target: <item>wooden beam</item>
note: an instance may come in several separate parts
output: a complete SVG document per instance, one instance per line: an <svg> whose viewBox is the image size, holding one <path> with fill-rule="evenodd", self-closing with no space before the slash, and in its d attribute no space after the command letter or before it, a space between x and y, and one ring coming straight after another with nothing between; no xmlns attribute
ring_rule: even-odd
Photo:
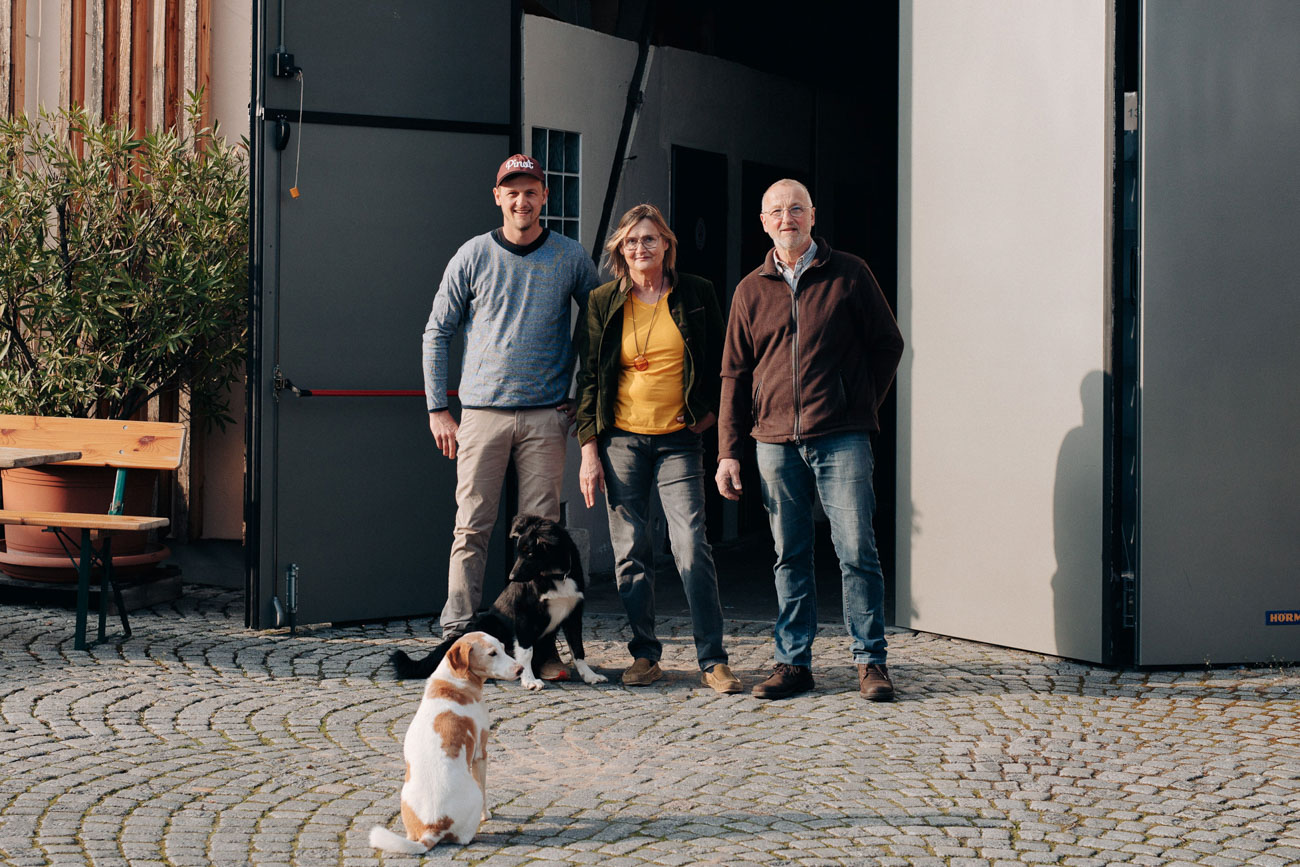
<svg viewBox="0 0 1300 867"><path fill-rule="evenodd" d="M87 0L71 0L71 42L69 100L70 105L84 108L86 104L85 98L87 65L86 60Z"/></svg>
<svg viewBox="0 0 1300 867"><path fill-rule="evenodd" d="M181 54L181 43L184 37L183 30L180 0L164 0L164 65L163 108L162 113L164 125L167 129L175 129L178 123L179 113L181 78L180 60Z"/></svg>
<svg viewBox="0 0 1300 867"><path fill-rule="evenodd" d="M196 38L195 63L195 90L202 93L201 108L199 122L201 128L210 128L212 124L211 115L211 97L212 31L211 25L212 13L212 0L197 0L195 19Z"/></svg>
<svg viewBox="0 0 1300 867"><path fill-rule="evenodd" d="M119 104L120 46L121 8L118 0L105 0L104 9L103 44L103 86L102 109L104 120L111 121L120 114Z"/></svg>
<svg viewBox="0 0 1300 867"><path fill-rule="evenodd" d="M143 135L149 127L149 80L151 69L150 59L152 18L149 0L131 0L131 27L130 46L131 68L130 91L130 124L137 135Z"/></svg>
<svg viewBox="0 0 1300 867"><path fill-rule="evenodd" d="M58 27L57 44L59 57L58 78L57 105L62 108L70 105L70 95L72 36L72 0L60 0L57 22ZM63 131L66 124L58 123L58 128ZM40 79L38 74L38 84Z"/></svg>
<svg viewBox="0 0 1300 867"><path fill-rule="evenodd" d="M103 73L104 53L103 48L104 0L87 0L86 55L87 71L85 89L87 111L92 121L99 121L104 117L103 102Z"/></svg>
<svg viewBox="0 0 1300 867"><path fill-rule="evenodd" d="M0 118L9 116L10 95L9 91L11 75L12 15L12 3L0 1Z"/></svg>
<svg viewBox="0 0 1300 867"><path fill-rule="evenodd" d="M151 129L164 125L166 38L167 34L166 21L166 0L153 0L151 30L149 100L149 121Z"/></svg>
<svg viewBox="0 0 1300 867"><path fill-rule="evenodd" d="M118 69L117 102L113 110L113 116L122 124L129 125L132 111L131 88L133 71L132 58L133 12L135 0L108 0L117 3L119 12L117 65Z"/></svg>
<svg viewBox="0 0 1300 867"><path fill-rule="evenodd" d="M11 65L10 88L10 115L17 115L25 110L26 65L27 0L13 0L11 19Z"/></svg>

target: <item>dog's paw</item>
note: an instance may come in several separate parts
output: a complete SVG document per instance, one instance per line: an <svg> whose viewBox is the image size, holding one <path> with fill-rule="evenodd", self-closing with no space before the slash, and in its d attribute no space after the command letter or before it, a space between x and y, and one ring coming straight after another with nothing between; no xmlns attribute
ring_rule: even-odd
<svg viewBox="0 0 1300 867"><path fill-rule="evenodd" d="M604 675L598 673L593 670L582 660L575 660L575 667L585 683L592 685L599 683L607 682L608 678Z"/></svg>
<svg viewBox="0 0 1300 867"><path fill-rule="evenodd" d="M527 689L534 691L542 690L546 686L545 682L534 677L526 677L521 679L522 685Z"/></svg>

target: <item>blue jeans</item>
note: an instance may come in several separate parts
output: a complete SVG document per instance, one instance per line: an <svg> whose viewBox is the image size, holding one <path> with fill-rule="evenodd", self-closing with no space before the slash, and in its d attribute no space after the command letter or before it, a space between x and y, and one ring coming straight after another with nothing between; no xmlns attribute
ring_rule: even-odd
<svg viewBox="0 0 1300 867"><path fill-rule="evenodd" d="M654 584L654 545L649 533L651 492L656 486L667 522L671 545L691 613L696 653L702 671L728 660L722 637L722 619L715 568L705 533L705 493L701 437L685 429L670 434L642 435L615 429L600 438L600 452L605 478L610 536L616 563L617 588L626 610L633 636L628 646L631 656L659 662L663 648L655 633Z"/></svg>
<svg viewBox="0 0 1300 867"><path fill-rule="evenodd" d="M757 443L757 457L764 503L769 515L777 556L774 570L779 610L774 632L776 662L805 666L811 665L811 648L817 629L816 588L814 568L814 494L819 495L830 524L832 538L842 571L844 619L855 663L886 663L883 608L884 584L872 526L875 501L872 483L873 457L869 436L865 431L822 436L796 444Z"/></svg>

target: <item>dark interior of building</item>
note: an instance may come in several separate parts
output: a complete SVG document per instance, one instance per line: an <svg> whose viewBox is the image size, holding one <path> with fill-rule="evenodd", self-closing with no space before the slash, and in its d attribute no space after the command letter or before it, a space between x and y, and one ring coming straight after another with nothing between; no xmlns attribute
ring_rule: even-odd
<svg viewBox="0 0 1300 867"><path fill-rule="evenodd" d="M830 199L830 208L819 207L817 231L834 246L862 256L868 263L893 307L897 300L898 4L810 4L793 11L789 4L761 0L740 4L711 0L524 0L524 13L553 18L622 38L711 55L810 85L815 94L835 95L835 105L851 105L856 115L839 119L838 128L852 130L854 158L849 165L813 166L811 176L803 177L818 201ZM710 535L714 538L724 601L748 599L762 616L772 616L775 594L770 581L771 543L752 459L745 489L751 492L742 503L738 538L722 539L718 529L721 500L713 493L710 508ZM886 581L886 613L892 622L895 551L895 399L891 392L881 411L881 430L875 440L876 537ZM823 619L839 619L840 574L826 523L818 524L817 554L820 613ZM778 168L746 165L741 187L741 213L757 212L765 186L780 176ZM755 220L745 223L740 252L742 271L761 260L770 243ZM660 608L663 613L687 612L677 582L662 582ZM773 123L779 125L779 106L773 106ZM801 134L796 130L782 129L780 134ZM817 128L803 133L816 138ZM813 141L813 154L823 150Z"/></svg>

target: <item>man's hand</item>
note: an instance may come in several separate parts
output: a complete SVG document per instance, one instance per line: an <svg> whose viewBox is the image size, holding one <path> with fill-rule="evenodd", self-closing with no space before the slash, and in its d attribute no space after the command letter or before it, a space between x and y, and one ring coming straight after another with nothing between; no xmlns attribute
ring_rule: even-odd
<svg viewBox="0 0 1300 867"><path fill-rule="evenodd" d="M560 404L556 407L557 411L563 413L565 416L570 435L576 437L577 435L575 422L576 418L576 406L573 401L566 401Z"/></svg>
<svg viewBox="0 0 1300 867"><path fill-rule="evenodd" d="M716 414L710 411L706 416L702 418L693 425L688 426L689 430L694 433L699 434L703 433L713 426L716 420Z"/></svg>
<svg viewBox="0 0 1300 867"><path fill-rule="evenodd" d="M589 510L594 504L596 490L605 491L605 483L602 464L599 457L596 440L592 439L581 446L581 461L579 473L579 484L586 506Z"/></svg>
<svg viewBox="0 0 1300 867"><path fill-rule="evenodd" d="M448 409L429 413L429 426L438 447L448 459L455 459L457 452L457 442L458 424Z"/></svg>
<svg viewBox="0 0 1300 867"><path fill-rule="evenodd" d="M740 500L742 489L740 474L740 462L733 458L724 458L719 460L715 478L719 492L724 498L734 501Z"/></svg>

